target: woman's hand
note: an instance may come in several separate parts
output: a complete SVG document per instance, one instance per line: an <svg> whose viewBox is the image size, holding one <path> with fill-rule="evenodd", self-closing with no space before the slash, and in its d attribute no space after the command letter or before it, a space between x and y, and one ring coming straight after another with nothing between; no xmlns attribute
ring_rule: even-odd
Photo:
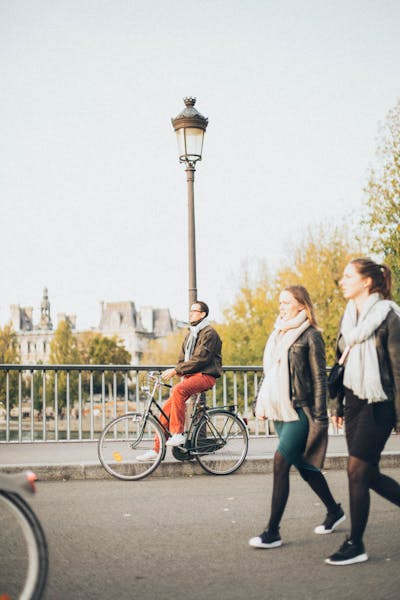
<svg viewBox="0 0 400 600"><path fill-rule="evenodd" d="M336 429L342 429L343 427L343 417L334 415L330 417L333 424Z"/></svg>

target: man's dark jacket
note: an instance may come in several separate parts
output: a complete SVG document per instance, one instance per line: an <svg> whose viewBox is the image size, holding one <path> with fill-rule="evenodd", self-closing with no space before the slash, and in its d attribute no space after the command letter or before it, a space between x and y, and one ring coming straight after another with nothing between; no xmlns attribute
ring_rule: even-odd
<svg viewBox="0 0 400 600"><path fill-rule="evenodd" d="M185 350L186 344L189 336L189 332L183 342L177 365L175 369L178 375L186 375L198 373L203 373L217 378L221 376L222 372L222 358L221 354L222 346L222 342L216 330L212 326L208 325L203 329L199 331L196 343L191 358L187 361L184 360Z"/></svg>

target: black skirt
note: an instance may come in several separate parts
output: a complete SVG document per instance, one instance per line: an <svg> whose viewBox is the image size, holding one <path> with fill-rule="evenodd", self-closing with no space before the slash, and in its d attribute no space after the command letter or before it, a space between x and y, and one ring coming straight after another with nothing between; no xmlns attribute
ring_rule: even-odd
<svg viewBox="0 0 400 600"><path fill-rule="evenodd" d="M373 403L369 403L365 400L360 399L349 389L345 387L345 400L344 413L346 437L348 447L349 455L356 457L366 462L378 465L382 451L396 422L394 404L392 401L384 401Z"/></svg>

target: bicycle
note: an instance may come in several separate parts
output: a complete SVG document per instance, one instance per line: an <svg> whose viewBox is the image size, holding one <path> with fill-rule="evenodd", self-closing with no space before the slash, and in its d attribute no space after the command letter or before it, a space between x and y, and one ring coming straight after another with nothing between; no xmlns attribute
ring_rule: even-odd
<svg viewBox="0 0 400 600"><path fill-rule="evenodd" d="M143 412L129 412L112 420L102 432L98 442L98 456L102 465L109 474L121 480L137 480L142 479L154 472L166 455L166 438L171 434L158 417L160 413L167 417L155 397L163 385L171 389L171 385L163 383L159 373L151 372L148 375L149 384L141 388L147 396ZM237 414L234 406L209 408L201 403L201 393L195 397L186 434L185 445L171 448L173 455L178 461L196 460L206 472L216 475L228 475L239 469L246 457L248 449L248 433L245 423ZM156 456L152 461L139 462L136 458L152 448L158 448Z"/></svg>
<svg viewBox="0 0 400 600"><path fill-rule="evenodd" d="M2 572L0 584L0 599L5 600L10 600L14 598L21 600L41 600L46 583L48 570L48 548L46 538L39 519L26 501L22 498L21 493L29 491L34 494L36 475L30 471L13 475L0 473L0 568Z"/></svg>

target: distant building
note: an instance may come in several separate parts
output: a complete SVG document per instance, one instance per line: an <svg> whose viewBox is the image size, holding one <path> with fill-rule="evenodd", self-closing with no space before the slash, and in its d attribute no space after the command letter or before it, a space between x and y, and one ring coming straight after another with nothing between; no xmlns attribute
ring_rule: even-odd
<svg viewBox="0 0 400 600"><path fill-rule="evenodd" d="M91 329L94 333L99 333L108 337L116 337L120 340L131 355L131 364L139 364L141 357L147 346L149 340L165 337L180 326L171 317L169 309L155 309L149 306L143 307L137 310L134 303L130 301L121 302L101 303L101 313L99 327ZM38 324L33 323L33 307L23 307L16 305L10 306L12 326L17 334L21 363L26 364L48 363L50 355L50 346L54 333L47 287L44 289L40 309L40 316ZM81 333L76 328L76 316L59 313L57 317L57 324L65 320L69 322L74 333Z"/></svg>
<svg viewBox="0 0 400 600"><path fill-rule="evenodd" d="M27 364L48 363L50 354L50 345L54 334L52 321L50 311L50 305L47 288L44 288L43 295L40 307L40 316L38 324L33 323L33 307L22 307L18 305L11 305L10 309L11 315L11 323L17 335L21 364ZM57 321L68 320L73 330L76 328L76 317L62 313L58 315Z"/></svg>
<svg viewBox="0 0 400 600"><path fill-rule="evenodd" d="M165 337L176 329L175 322L172 320L169 309L154 309L150 306L142 307L137 311L134 303L130 301L121 301L123 302L101 303L101 315L99 327L96 331L108 337L116 336L123 341L125 347L131 355L132 364L138 364L144 351L145 351L149 340Z"/></svg>

